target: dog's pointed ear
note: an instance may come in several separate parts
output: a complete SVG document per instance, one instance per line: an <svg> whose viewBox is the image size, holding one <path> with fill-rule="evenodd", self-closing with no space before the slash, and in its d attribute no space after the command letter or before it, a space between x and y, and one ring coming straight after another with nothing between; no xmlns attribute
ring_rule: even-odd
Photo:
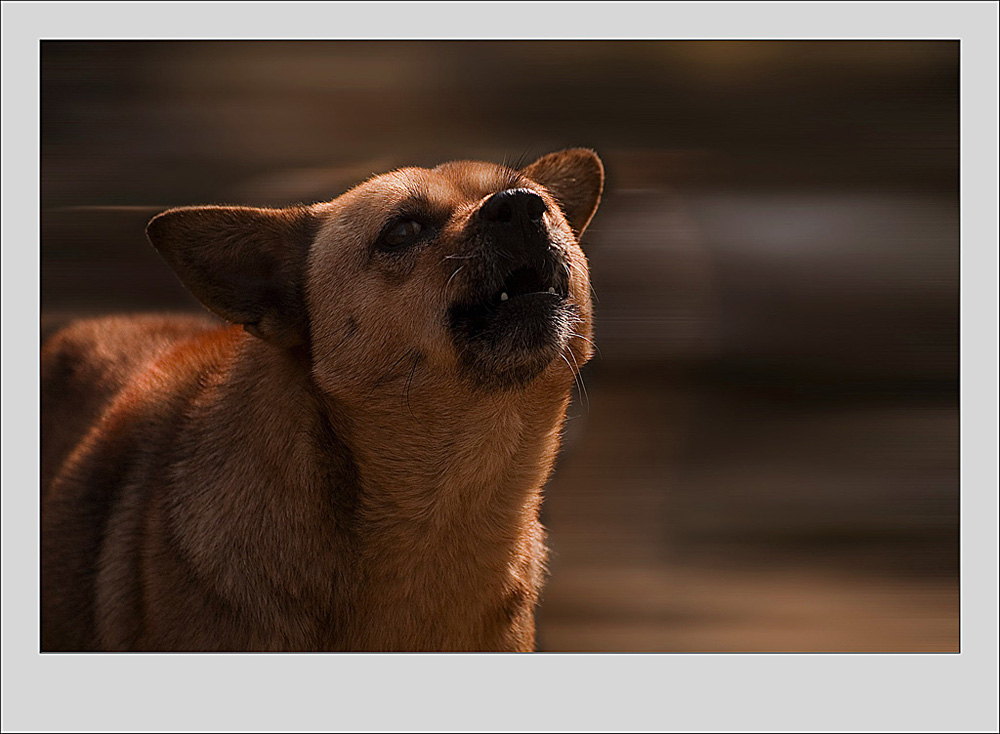
<svg viewBox="0 0 1000 734"><path fill-rule="evenodd" d="M559 203L567 220L577 236L582 235L592 218L600 201L604 183L604 170L601 160L592 150L579 148L548 154L522 169L522 173L546 188Z"/></svg>
<svg viewBox="0 0 1000 734"><path fill-rule="evenodd" d="M318 227L318 221L308 208L266 209L243 207L206 206L171 209L153 218L145 231L151 243L173 268L184 285L211 311L230 322L243 325L249 333L282 347L290 347L308 340L308 321L305 304L304 289L308 252Z"/></svg>

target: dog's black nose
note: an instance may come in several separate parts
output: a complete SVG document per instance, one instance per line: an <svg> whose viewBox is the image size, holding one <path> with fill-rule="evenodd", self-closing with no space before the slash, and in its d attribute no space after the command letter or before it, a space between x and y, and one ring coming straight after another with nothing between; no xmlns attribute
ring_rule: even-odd
<svg viewBox="0 0 1000 734"><path fill-rule="evenodd" d="M487 222L499 224L506 224L521 221L539 222L547 209L544 201L539 195L528 189L522 188L516 188L499 192L491 196L481 207L480 216Z"/></svg>

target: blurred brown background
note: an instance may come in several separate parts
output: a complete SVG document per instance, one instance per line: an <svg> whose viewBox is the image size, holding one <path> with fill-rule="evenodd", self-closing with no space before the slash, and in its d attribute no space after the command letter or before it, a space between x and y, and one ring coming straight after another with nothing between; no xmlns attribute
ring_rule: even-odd
<svg viewBox="0 0 1000 734"><path fill-rule="evenodd" d="M118 311L199 309L142 236L146 220L165 207L201 203L276 205L330 199L374 172L459 158L526 160L563 147L592 146L604 159L609 177L604 201L584 241L597 294L597 340L602 353L585 370L586 394L573 402L564 449L543 510L552 548L551 574L538 615L540 649L550 651L953 651L958 649L958 42L47 42L42 43L41 305L43 334L68 317Z"/></svg>

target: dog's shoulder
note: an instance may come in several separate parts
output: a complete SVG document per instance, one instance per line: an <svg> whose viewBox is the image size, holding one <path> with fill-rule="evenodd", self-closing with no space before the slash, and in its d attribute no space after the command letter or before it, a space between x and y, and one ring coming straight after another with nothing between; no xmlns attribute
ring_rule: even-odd
<svg viewBox="0 0 1000 734"><path fill-rule="evenodd" d="M40 391L42 424L42 487L47 487L62 461L123 389L157 361L165 357L186 342L196 343L222 330L219 322L208 318L189 316L158 316L112 317L83 320L71 323L47 339L41 351Z"/></svg>
<svg viewBox="0 0 1000 734"><path fill-rule="evenodd" d="M111 317L83 320L72 323L50 337L43 346L41 354L41 374L44 396L45 388L67 387L78 383L90 390L114 391L130 381L134 374L181 343L220 330L222 324L208 318L192 316L138 316L134 317Z"/></svg>

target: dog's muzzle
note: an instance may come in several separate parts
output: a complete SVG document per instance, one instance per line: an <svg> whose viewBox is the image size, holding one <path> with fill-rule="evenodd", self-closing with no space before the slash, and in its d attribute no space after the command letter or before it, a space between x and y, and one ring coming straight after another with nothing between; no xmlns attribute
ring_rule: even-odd
<svg viewBox="0 0 1000 734"><path fill-rule="evenodd" d="M494 194L484 201L469 223L471 252L465 279L466 293L453 304L449 314L454 341L465 361L480 373L518 375L512 381L521 382L532 377L557 356L565 344L572 313L568 300L569 271L565 255L552 241L546 216L549 210L543 198L529 189L515 188Z"/></svg>

